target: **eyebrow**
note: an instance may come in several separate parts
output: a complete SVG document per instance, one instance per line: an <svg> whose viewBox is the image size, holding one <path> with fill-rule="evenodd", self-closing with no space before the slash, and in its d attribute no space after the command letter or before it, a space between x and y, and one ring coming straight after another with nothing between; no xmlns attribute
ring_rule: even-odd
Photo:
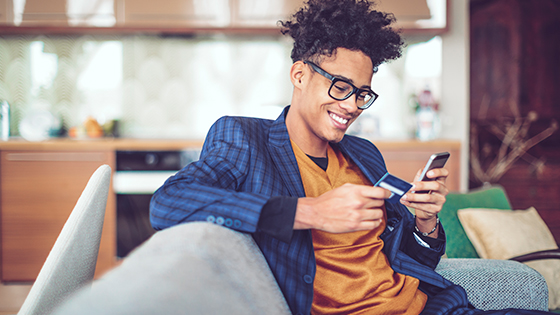
<svg viewBox="0 0 560 315"><path fill-rule="evenodd" d="M330 75L335 78L343 80L348 82L355 86L357 86L356 85L352 79L344 76L343 75L333 74L325 70L318 65L314 64L317 67L326 73ZM362 89L367 89L371 91L373 91L370 85L361 85L363 86L357 88ZM312 63L311 61L310 63Z"/></svg>

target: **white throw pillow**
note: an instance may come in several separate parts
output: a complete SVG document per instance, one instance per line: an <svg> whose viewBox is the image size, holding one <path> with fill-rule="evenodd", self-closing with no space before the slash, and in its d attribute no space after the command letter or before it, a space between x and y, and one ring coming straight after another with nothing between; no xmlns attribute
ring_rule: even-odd
<svg viewBox="0 0 560 315"><path fill-rule="evenodd" d="M558 247L552 234L546 224L542 219L534 207L524 210L476 209L477 208L462 209L458 210L457 214L466 234L481 258L492 259L507 259L517 256L543 250L557 249ZM560 308L560 260L549 259L551 260L539 260L525 263L537 271L546 279L549 290L549 309L555 309Z"/></svg>

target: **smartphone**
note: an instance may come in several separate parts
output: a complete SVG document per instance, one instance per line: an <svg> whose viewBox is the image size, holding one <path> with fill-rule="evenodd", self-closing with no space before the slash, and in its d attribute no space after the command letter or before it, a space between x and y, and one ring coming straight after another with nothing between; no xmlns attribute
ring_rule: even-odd
<svg viewBox="0 0 560 315"><path fill-rule="evenodd" d="M423 181L427 181L434 180L433 178L428 178L427 176L427 172L433 169L440 168L442 168L446 163L450 155L451 154L447 152L444 152L440 153L432 154L430 158L424 168L420 176L422 182Z"/></svg>
<svg viewBox="0 0 560 315"><path fill-rule="evenodd" d="M450 155L451 154L447 152L444 152L440 153L432 154L424 168L420 176L421 180L424 181L429 181L436 180L433 178L428 178L427 176L427 172L433 169L440 168L442 168L446 163ZM429 191L416 191L413 193L426 194L424 193L429 193Z"/></svg>

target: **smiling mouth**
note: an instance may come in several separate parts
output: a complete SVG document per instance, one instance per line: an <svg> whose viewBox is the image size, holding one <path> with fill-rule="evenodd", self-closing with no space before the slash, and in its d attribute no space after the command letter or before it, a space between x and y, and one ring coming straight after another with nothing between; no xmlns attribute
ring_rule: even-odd
<svg viewBox="0 0 560 315"><path fill-rule="evenodd" d="M333 113L330 113L329 115L332 119L341 124L345 125L347 124L349 120L341 117Z"/></svg>

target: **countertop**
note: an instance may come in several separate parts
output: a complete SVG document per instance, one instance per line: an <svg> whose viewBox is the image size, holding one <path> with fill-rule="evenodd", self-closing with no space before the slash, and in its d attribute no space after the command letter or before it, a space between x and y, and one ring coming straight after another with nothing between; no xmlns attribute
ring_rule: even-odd
<svg viewBox="0 0 560 315"><path fill-rule="evenodd" d="M19 150L42 151L53 150L70 151L129 150L179 150L189 148L199 148L203 145L203 140L169 139L148 139L126 138L97 138L93 139L53 138L48 140L37 142L32 142L21 139L15 138L8 141L0 141L0 150ZM422 150L426 149L435 150L439 148L446 149L460 149L462 143L458 140L441 140L427 141L425 142L412 139L408 140L371 140L382 152L385 150Z"/></svg>
<svg viewBox="0 0 560 315"><path fill-rule="evenodd" d="M53 150L62 151L97 151L138 150L179 150L189 148L199 148L203 145L203 140L160 139L146 139L124 138L90 138L84 139L62 138L53 138L48 140L37 142L33 142L22 139L11 139L8 141L0 141L0 150L18 150L41 151L49 151Z"/></svg>
<svg viewBox="0 0 560 315"><path fill-rule="evenodd" d="M72 155L72 159L101 161L109 159L109 164L115 163L115 151L179 151L187 149L200 149L204 140L168 139L107 138L87 139L55 138L39 142L32 142L21 139L14 138L0 143L0 149L2 158L12 154L11 160L45 160L44 154L48 154L50 159L64 161L68 160L68 154ZM411 176L416 173L418 169L422 168L431 154L446 151L452 153L447 165L452 175L448 181L448 186L453 190L460 190L460 174L461 142L457 140L439 140L423 142L416 140L381 140L377 139L372 141L378 148L386 161L387 167L393 175L412 181ZM12 155L25 155L16 158ZM27 156L38 154L42 156ZM64 156L58 156L61 152Z"/></svg>

